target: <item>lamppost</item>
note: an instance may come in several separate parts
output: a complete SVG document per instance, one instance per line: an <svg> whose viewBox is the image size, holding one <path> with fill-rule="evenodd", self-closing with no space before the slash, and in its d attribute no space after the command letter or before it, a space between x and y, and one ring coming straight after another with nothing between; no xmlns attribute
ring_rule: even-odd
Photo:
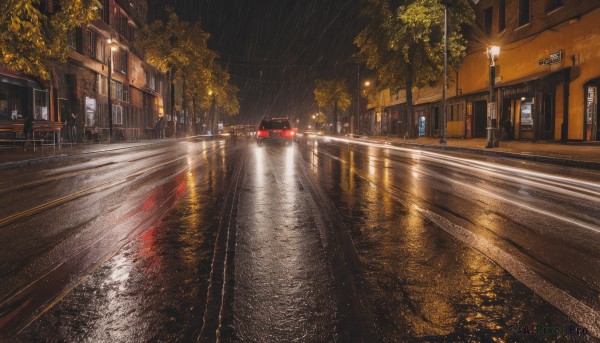
<svg viewBox="0 0 600 343"><path fill-rule="evenodd" d="M496 106L494 96L495 76L496 60L500 53L500 46L489 46L487 49L487 53L490 64L489 75L490 84L489 87L489 99L487 111L487 137L486 144L485 148L494 148L494 123L496 119Z"/></svg>
<svg viewBox="0 0 600 343"><path fill-rule="evenodd" d="M315 120L315 133L317 130L317 115L312 115L312 119Z"/></svg>
<svg viewBox="0 0 600 343"><path fill-rule="evenodd" d="M114 65L113 60L113 52L118 50L118 43L110 37L107 41L107 45L110 51L109 53L108 80L108 88L107 92L108 98L108 105L109 127L109 142L112 142L113 132L113 120L112 97L112 90L111 90L113 66Z"/></svg>
<svg viewBox="0 0 600 343"><path fill-rule="evenodd" d="M363 84L365 89L364 90L366 93L366 88L370 87L371 84L370 81L366 80L368 81L363 82L365 83ZM360 114L360 113L359 114L359 121L358 128L360 132L361 121ZM360 100L359 101L360 103ZM368 101L367 102L368 104ZM359 105L360 107L360 104Z"/></svg>
<svg viewBox="0 0 600 343"><path fill-rule="evenodd" d="M216 95L211 89L208 94L210 95L208 96L212 96L212 100L210 118L211 122L210 123L210 128L214 135L215 132L214 125L215 114L216 110ZM217 124L217 134L218 132L218 114L216 114Z"/></svg>
<svg viewBox="0 0 600 343"><path fill-rule="evenodd" d="M444 7L444 56L443 75L442 98L442 133L441 138L439 143L442 145L446 145L446 134L447 118L446 97L447 75L447 61L448 53L447 49L448 43L448 3L443 1Z"/></svg>

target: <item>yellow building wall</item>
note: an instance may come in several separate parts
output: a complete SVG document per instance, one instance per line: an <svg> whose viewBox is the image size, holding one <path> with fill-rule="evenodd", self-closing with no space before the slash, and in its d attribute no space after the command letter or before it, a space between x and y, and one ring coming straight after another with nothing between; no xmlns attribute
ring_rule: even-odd
<svg viewBox="0 0 600 343"><path fill-rule="evenodd" d="M569 89L570 93L569 102L569 139L583 139L584 97L584 84L589 80L600 76L600 9L596 9L584 15L578 20L567 22L528 38L508 44L500 42L490 42L489 45L497 45L501 47L496 76L502 78L497 87L512 81L547 72L573 67ZM489 62L485 51L479 51L468 55L459 70L459 81L458 86L464 94L485 91L489 86ZM552 52L562 50L562 62L558 64L541 66L537 61L548 57ZM558 133L562 120L562 106L559 121L557 116Z"/></svg>
<svg viewBox="0 0 600 343"><path fill-rule="evenodd" d="M464 125L465 125L464 121L449 121L447 124L447 135L451 137L463 137L465 129Z"/></svg>

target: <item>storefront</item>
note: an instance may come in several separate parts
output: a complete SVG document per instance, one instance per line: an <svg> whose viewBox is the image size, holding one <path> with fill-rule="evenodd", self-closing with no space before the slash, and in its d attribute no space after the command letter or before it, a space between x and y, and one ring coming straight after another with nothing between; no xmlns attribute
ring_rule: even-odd
<svg viewBox="0 0 600 343"><path fill-rule="evenodd" d="M43 86L37 82L29 78L7 72L4 74L0 74L0 129L4 132L13 132L21 125L13 125L16 123L22 123L27 116L33 116L33 119L39 121L50 121L52 117L51 112L49 91Z"/></svg>
<svg viewBox="0 0 600 343"><path fill-rule="evenodd" d="M501 139L542 140L555 140L563 138L564 132L567 128L563 126L564 118L568 118L568 87L563 86L569 84L570 76L570 68L553 72L549 71L507 84L498 86L498 107L499 117L496 125Z"/></svg>
<svg viewBox="0 0 600 343"><path fill-rule="evenodd" d="M4 75L0 75L0 120L21 120L31 114L35 120L50 120L49 92L36 82L25 78L21 78Z"/></svg>

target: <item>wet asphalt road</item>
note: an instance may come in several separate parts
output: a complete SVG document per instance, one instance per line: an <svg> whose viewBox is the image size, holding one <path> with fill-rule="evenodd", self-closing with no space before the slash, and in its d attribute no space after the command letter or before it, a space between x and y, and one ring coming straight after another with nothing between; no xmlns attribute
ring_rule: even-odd
<svg viewBox="0 0 600 343"><path fill-rule="evenodd" d="M589 335L514 335L514 330L531 324L597 326L600 262L598 173L531 165L535 173L521 173L516 162L475 160L388 147L369 146L324 139L303 141L290 147L218 142L166 142L149 148L87 156L22 170L1 170L0 193L4 199L0 219L0 241L6 242L0 252L0 333L13 341L212 341L216 339L259 342L288 341L456 341L527 340L532 341L595 340Z"/></svg>

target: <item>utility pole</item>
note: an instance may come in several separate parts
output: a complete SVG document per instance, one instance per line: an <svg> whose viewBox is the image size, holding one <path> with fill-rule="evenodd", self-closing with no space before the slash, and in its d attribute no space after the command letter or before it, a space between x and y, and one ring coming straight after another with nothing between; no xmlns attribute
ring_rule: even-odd
<svg viewBox="0 0 600 343"><path fill-rule="evenodd" d="M447 65L448 49L447 51L448 43L448 3L444 1L444 63L443 70L442 105L442 133L441 138L439 143L443 145L447 144L446 139L447 112L446 105L446 98L447 76Z"/></svg>
<svg viewBox="0 0 600 343"><path fill-rule="evenodd" d="M354 133L359 134L360 130L360 84L361 86L360 79L360 64L357 64L357 107L356 118L355 120L356 124Z"/></svg>

